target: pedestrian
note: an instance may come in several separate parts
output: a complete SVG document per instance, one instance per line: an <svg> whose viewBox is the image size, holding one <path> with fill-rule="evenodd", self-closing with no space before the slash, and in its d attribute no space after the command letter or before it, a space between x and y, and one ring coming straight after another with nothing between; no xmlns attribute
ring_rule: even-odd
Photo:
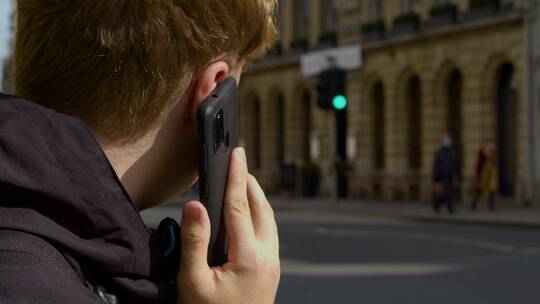
<svg viewBox="0 0 540 304"><path fill-rule="evenodd" d="M436 194L434 205L435 212L439 212L442 206L446 206L449 213L454 213L453 197L454 187L454 183L459 175L459 162L457 154L453 148L453 141L451 135L445 134L443 136L441 148L435 153L433 168L433 181L436 187L440 189L440 192Z"/></svg>
<svg viewBox="0 0 540 304"><path fill-rule="evenodd" d="M473 199L471 203L471 210L475 210L476 208L476 203L481 195L481 189L480 184L481 176L486 159L485 148L486 150L486 145L482 145L479 150L478 153L475 171L475 178L473 184L472 184L470 193L472 194Z"/></svg>
<svg viewBox="0 0 540 304"><path fill-rule="evenodd" d="M241 147L232 150L223 211L229 247L229 260L221 267L210 267L207 258L211 231L208 213L199 201L188 202L183 206L181 228L171 219L165 219L155 232L145 227L139 212L170 201L188 189L197 179L197 109L223 80L232 77L239 83L244 66L262 55L276 40L276 0L212 1L129 0L53 1L17 0L15 88L17 96L0 95L0 303L85 304L121 303L139 304L206 303L274 303L280 275L277 228L271 207L255 178L248 173L245 151Z"/></svg>
<svg viewBox="0 0 540 304"><path fill-rule="evenodd" d="M495 203L496 193L498 182L498 170L496 160L496 145L492 144L487 145L484 152L485 159L484 160L479 173L479 177L477 183L477 194L474 199L471 205L471 210L476 210L478 203L481 198L487 199L488 203L488 209L491 211L495 211Z"/></svg>

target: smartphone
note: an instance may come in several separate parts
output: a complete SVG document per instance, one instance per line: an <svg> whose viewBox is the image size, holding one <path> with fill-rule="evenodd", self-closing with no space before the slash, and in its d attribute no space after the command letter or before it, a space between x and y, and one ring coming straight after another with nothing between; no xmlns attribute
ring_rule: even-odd
<svg viewBox="0 0 540 304"><path fill-rule="evenodd" d="M211 234L208 253L208 261L210 266L220 266L226 263L228 246L226 233L223 220L223 206L228 174L230 157L233 149L237 147L239 139L238 114L237 85L235 78L228 77L217 85L216 89L202 102L197 111L197 121L199 160L199 193L201 202L205 205L210 218L211 228Z"/></svg>

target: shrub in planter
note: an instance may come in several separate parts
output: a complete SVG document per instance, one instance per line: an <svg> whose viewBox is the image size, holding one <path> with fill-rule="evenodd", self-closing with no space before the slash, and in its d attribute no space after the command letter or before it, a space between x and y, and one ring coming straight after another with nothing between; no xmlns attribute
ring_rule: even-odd
<svg viewBox="0 0 540 304"><path fill-rule="evenodd" d="M420 23L420 19L419 15L414 12L409 12L411 13L404 14L399 16L394 19L394 33L397 34L409 33L416 32L418 29Z"/></svg>
<svg viewBox="0 0 540 304"><path fill-rule="evenodd" d="M361 25L362 39L364 41L374 41L383 38L385 34L386 30L386 26L383 20L375 20L377 21L373 21L365 23Z"/></svg>
<svg viewBox="0 0 540 304"><path fill-rule="evenodd" d="M339 174L343 174L345 175L350 172L354 169L353 165L350 162L346 161L337 161L335 165L336 170L338 173Z"/></svg>
<svg viewBox="0 0 540 304"><path fill-rule="evenodd" d="M266 57L271 58L277 58L281 56L282 54L281 41L277 41L269 50L266 54Z"/></svg>
<svg viewBox="0 0 540 304"><path fill-rule="evenodd" d="M308 49L309 43L307 39L308 38L297 38L292 41L290 45L292 50L297 52L300 51L304 51Z"/></svg>
<svg viewBox="0 0 540 304"><path fill-rule="evenodd" d="M320 35L318 39L319 44L323 45L327 45L331 46L336 45L337 41L337 36L336 32L325 32Z"/></svg>
<svg viewBox="0 0 540 304"><path fill-rule="evenodd" d="M495 6L499 7L501 3L501 1L499 0L471 0L470 3L470 8L473 9L488 6Z"/></svg>
<svg viewBox="0 0 540 304"><path fill-rule="evenodd" d="M302 192L303 196L310 197L314 197L318 195L320 180L321 173L320 166L315 163L307 163L302 166L300 170L302 179Z"/></svg>
<svg viewBox="0 0 540 304"><path fill-rule="evenodd" d="M451 14L454 15L458 14L457 13L457 8L456 4L450 2L442 4L438 5L437 5L431 8L430 12L430 16L432 17Z"/></svg>
<svg viewBox="0 0 540 304"><path fill-rule="evenodd" d="M471 0L470 4L470 8L468 18L471 19L476 19L493 16L497 14L500 8L501 4L501 0Z"/></svg>
<svg viewBox="0 0 540 304"><path fill-rule="evenodd" d="M361 29L362 33L366 33L381 30L385 31L385 24L383 20L375 20L377 21L372 21L365 23L361 25Z"/></svg>
<svg viewBox="0 0 540 304"><path fill-rule="evenodd" d="M452 24L456 22L457 18L457 6L453 3L446 3L434 6L430 11L430 19L428 23L430 27L437 27Z"/></svg>
<svg viewBox="0 0 540 304"><path fill-rule="evenodd" d="M419 16L418 14L414 12L410 12L410 13L403 14L398 16L394 19L394 25L398 25L408 23L412 23L419 24L420 20Z"/></svg>
<svg viewBox="0 0 540 304"><path fill-rule="evenodd" d="M352 172L353 168L352 164L349 162L345 160L340 160L342 161L338 161L335 163L335 167L337 174L337 194L338 198L343 198L347 197L348 189L348 185L349 173Z"/></svg>

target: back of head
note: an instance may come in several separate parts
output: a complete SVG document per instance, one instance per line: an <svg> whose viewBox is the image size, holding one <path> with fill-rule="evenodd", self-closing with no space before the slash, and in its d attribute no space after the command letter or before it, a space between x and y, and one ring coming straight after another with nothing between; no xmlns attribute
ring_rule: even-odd
<svg viewBox="0 0 540 304"><path fill-rule="evenodd" d="M449 148L453 146L453 140L451 135L447 133L442 135L442 146L446 148Z"/></svg>
<svg viewBox="0 0 540 304"><path fill-rule="evenodd" d="M195 0L18 0L17 12L16 63L16 94L62 113L78 117L87 123L100 138L113 143L129 142L143 135L152 126L159 121L165 109L182 96L191 83L192 78L208 64L217 59L225 60L232 68L238 63L249 61L261 55L274 42L276 35L274 16L276 8L276 0Z"/></svg>

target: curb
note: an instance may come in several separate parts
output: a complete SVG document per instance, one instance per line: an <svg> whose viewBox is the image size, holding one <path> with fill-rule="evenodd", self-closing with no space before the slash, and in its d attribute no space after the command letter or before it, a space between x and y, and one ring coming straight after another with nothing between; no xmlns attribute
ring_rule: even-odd
<svg viewBox="0 0 540 304"><path fill-rule="evenodd" d="M433 223L456 224L462 224L474 226L492 226L505 227L525 229L540 229L540 223L524 222L507 221L487 220L474 219L454 218L440 218L422 217L418 217L412 216L408 217L404 216L403 219L407 219L415 222L428 223Z"/></svg>
<svg viewBox="0 0 540 304"><path fill-rule="evenodd" d="M359 214L376 216L399 219L422 223L437 223L482 226L490 226L507 227L525 229L540 229L540 222L490 219L464 218L460 218L459 215L451 217L448 215L430 215L404 214L373 210L361 210L353 208L337 208L329 206L316 206L310 209L302 207L293 207L293 208L281 205L278 205L273 207L276 212L282 212L301 213L305 211L320 213L347 214Z"/></svg>

